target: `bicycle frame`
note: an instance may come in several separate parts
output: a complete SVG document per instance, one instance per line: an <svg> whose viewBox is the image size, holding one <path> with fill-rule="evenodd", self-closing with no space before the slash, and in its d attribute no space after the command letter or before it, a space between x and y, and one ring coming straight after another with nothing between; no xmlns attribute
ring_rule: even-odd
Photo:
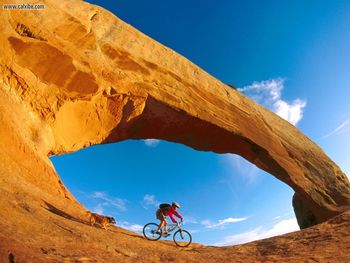
<svg viewBox="0 0 350 263"><path fill-rule="evenodd" d="M168 224L166 228L167 229L167 233L170 233L176 229L178 229L182 230L181 225L182 227L183 222L178 222L180 223L176 223Z"/></svg>

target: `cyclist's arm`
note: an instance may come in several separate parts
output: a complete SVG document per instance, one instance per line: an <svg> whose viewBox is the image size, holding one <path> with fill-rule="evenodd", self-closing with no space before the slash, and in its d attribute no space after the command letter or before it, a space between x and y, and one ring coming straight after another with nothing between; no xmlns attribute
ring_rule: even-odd
<svg viewBox="0 0 350 263"><path fill-rule="evenodd" d="M179 219L183 220L183 217L176 211L174 211L174 215L178 217Z"/></svg>
<svg viewBox="0 0 350 263"><path fill-rule="evenodd" d="M168 215L173 223L177 223L177 222L174 217L172 213L169 213Z"/></svg>

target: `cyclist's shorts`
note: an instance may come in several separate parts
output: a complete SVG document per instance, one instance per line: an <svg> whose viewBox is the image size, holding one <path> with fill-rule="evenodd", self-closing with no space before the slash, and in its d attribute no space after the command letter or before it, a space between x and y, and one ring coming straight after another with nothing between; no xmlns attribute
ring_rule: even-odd
<svg viewBox="0 0 350 263"><path fill-rule="evenodd" d="M156 212L156 218L162 221L166 219L166 218L162 212L161 208L160 210L159 208Z"/></svg>

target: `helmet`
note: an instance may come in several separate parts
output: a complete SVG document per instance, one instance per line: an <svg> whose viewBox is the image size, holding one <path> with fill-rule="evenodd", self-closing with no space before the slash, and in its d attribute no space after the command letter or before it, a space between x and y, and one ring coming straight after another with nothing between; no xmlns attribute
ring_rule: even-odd
<svg viewBox="0 0 350 263"><path fill-rule="evenodd" d="M176 202L172 202L172 206L174 206L178 208L182 207Z"/></svg>

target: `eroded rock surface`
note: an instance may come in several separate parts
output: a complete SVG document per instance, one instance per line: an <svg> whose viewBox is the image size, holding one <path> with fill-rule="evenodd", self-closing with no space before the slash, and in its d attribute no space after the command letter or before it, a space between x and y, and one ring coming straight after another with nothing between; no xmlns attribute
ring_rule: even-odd
<svg viewBox="0 0 350 263"><path fill-rule="evenodd" d="M9 197L14 191L32 198L31 202L42 202L39 198L63 205L67 201L77 214L85 210L78 204L61 183L47 156L71 152L94 144L109 143L129 139L157 138L184 144L198 150L239 154L258 167L273 175L293 188L295 192L293 203L299 224L302 228L323 222L349 209L350 201L350 185L346 176L332 160L313 142L292 125L257 104L242 94L217 80L183 57L146 36L105 10L78 0L62 1L47 0L39 2L45 5L45 10L0 10L0 116L1 126L0 147L2 187Z"/></svg>

